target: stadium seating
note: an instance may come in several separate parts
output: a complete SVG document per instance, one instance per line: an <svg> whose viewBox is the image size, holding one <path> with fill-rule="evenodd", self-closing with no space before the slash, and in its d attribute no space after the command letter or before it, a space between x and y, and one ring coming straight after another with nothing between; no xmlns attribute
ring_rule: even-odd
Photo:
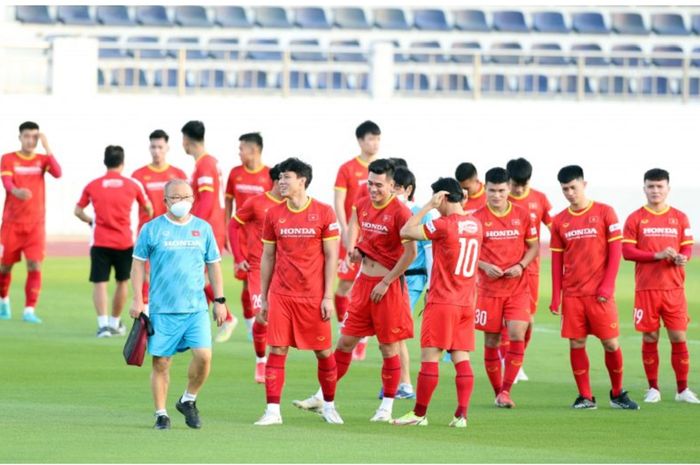
<svg viewBox="0 0 700 465"><path fill-rule="evenodd" d="M199 45L199 39L196 37L172 37L167 40L167 44L172 46L168 48L168 55L173 58L179 58L179 52L181 47L178 47L178 44L182 44L186 50L185 53L185 58L188 60L200 60L209 58L209 54L199 48L192 48L191 45Z"/></svg>
<svg viewBox="0 0 700 465"><path fill-rule="evenodd" d="M255 13L255 25L262 28L275 28L284 29L291 28L293 25L289 20L285 9L280 7L259 7L254 9Z"/></svg>
<svg viewBox="0 0 700 465"><path fill-rule="evenodd" d="M656 34L663 35L688 35L689 33L682 16L675 14L658 13L652 15L652 29Z"/></svg>
<svg viewBox="0 0 700 465"><path fill-rule="evenodd" d="M671 54L678 55L678 58L668 57L664 57L656 58L652 59L652 63L656 66L661 67L681 67L683 61L682 54L683 56L683 51L681 47L674 45L661 45L653 47L653 52L658 53Z"/></svg>
<svg viewBox="0 0 700 465"><path fill-rule="evenodd" d="M418 9L413 11L414 19L414 25L418 30L437 31L446 31L450 29L450 27L447 23L446 17L443 10L435 9Z"/></svg>
<svg viewBox="0 0 700 465"><path fill-rule="evenodd" d="M518 11L495 11L493 14L493 25L495 30L503 32L529 32L529 28L525 22L525 18L522 12Z"/></svg>
<svg viewBox="0 0 700 465"><path fill-rule="evenodd" d="M490 56L490 60L494 63L501 64L515 65L524 62L526 59L517 55L496 54ZM517 42L507 42L505 43L498 43L492 44L491 49L493 51L498 51L498 52L510 50L522 50L522 45Z"/></svg>
<svg viewBox="0 0 700 465"><path fill-rule="evenodd" d="M608 34L610 30L605 23L602 14L597 12L581 12L572 14L573 30L582 34Z"/></svg>
<svg viewBox="0 0 700 465"><path fill-rule="evenodd" d="M162 49L150 48L139 49L135 47L139 44L159 44L159 39L155 36L134 36L127 38L127 43L134 44L134 47L129 47L128 52L130 56L135 56L138 52L138 58L143 59L161 59L167 57L167 53Z"/></svg>
<svg viewBox="0 0 700 465"><path fill-rule="evenodd" d="M332 27L330 23L327 19L326 15L323 9L318 7L304 7L295 9L295 20L294 22L295 26L306 29L329 29Z"/></svg>
<svg viewBox="0 0 700 465"><path fill-rule="evenodd" d="M155 6L136 6L136 19L139 24L146 26L169 27L173 26L173 24L168 17L165 7L157 5Z"/></svg>
<svg viewBox="0 0 700 465"><path fill-rule="evenodd" d="M470 51L474 53L481 50L481 45L477 42L457 42L452 44L452 49L456 51ZM474 62L474 55L458 54L452 54L451 58L455 63L469 64Z"/></svg>
<svg viewBox="0 0 700 465"><path fill-rule="evenodd" d="M355 40L338 40L330 42L330 48L336 47L349 48L357 48L358 52L346 52L348 51L330 53L332 60L338 62L352 62L361 63L369 61L366 54L362 53L359 41Z"/></svg>
<svg viewBox="0 0 700 465"><path fill-rule="evenodd" d="M296 39L290 41L290 46L295 47L314 48L319 50L315 51L291 51L291 59L294 61L327 61L326 55L321 52L319 41L315 39Z"/></svg>
<svg viewBox="0 0 700 465"><path fill-rule="evenodd" d="M15 16L18 21L22 23L45 24L51 24L55 23L55 19L51 17L47 6L39 5L20 5L15 7Z"/></svg>
<svg viewBox="0 0 700 465"><path fill-rule="evenodd" d="M635 44L629 44L625 45L616 45L612 47L613 55L611 59L611 63L616 66L638 67L644 65L644 59L619 55L616 56L614 52L631 53L636 53L641 54L642 50L640 46Z"/></svg>
<svg viewBox="0 0 700 465"><path fill-rule="evenodd" d="M485 32L490 30L490 27L487 23L485 13L480 10L458 10L453 13L454 17L454 22L455 28L462 31L481 32Z"/></svg>
<svg viewBox="0 0 700 465"><path fill-rule="evenodd" d="M468 79L465 75L459 74L446 74L438 77L436 88L438 92L444 91L455 92L466 92L471 90L471 87L469 83Z"/></svg>
<svg viewBox="0 0 700 465"><path fill-rule="evenodd" d="M583 52L583 54L587 54L587 52L600 53L602 52L602 48L597 44L576 44L572 46L572 51L576 55L576 52ZM584 59L585 66L605 66L609 65L608 59L604 57L589 56ZM573 62L578 63L579 58L574 55Z"/></svg>
<svg viewBox="0 0 700 465"><path fill-rule="evenodd" d="M443 63L449 61L444 55L438 54L415 53L410 55L411 60L418 63ZM419 42L415 42L411 43L411 48L421 49L433 49L440 50L441 48L440 43L436 41L423 41Z"/></svg>
<svg viewBox="0 0 700 465"><path fill-rule="evenodd" d="M650 31L645 24L642 16L638 13L613 13L611 17L612 19L612 30L616 33L626 35L646 35L650 33Z"/></svg>
<svg viewBox="0 0 700 465"><path fill-rule="evenodd" d="M120 59L126 58L129 56L126 51L122 48L117 46L111 47L108 44L112 43L116 44L120 39L116 36L100 36L97 37L99 44L98 54L99 58L103 58L107 59L111 58Z"/></svg>
<svg viewBox="0 0 700 465"><path fill-rule="evenodd" d="M129 15L128 10L125 6L117 5L101 5L96 7L96 18L99 23L108 26L133 26L137 24Z"/></svg>
<svg viewBox="0 0 700 465"><path fill-rule="evenodd" d="M241 6L220 6L214 8L215 16L214 24L215 24L224 28L232 28L245 29L252 28L253 24L249 20L245 11Z"/></svg>
<svg viewBox="0 0 700 465"><path fill-rule="evenodd" d="M534 58L534 62L539 65L556 66L564 66L570 64L572 61L563 55L549 55L545 56L538 56ZM561 46L557 43L540 43L538 44L533 44L532 49L534 51L562 51Z"/></svg>
<svg viewBox="0 0 700 465"><path fill-rule="evenodd" d="M370 29L372 26L367 20L364 10L360 8L337 8L333 10L334 26L343 29L356 29L361 30Z"/></svg>
<svg viewBox="0 0 700 465"><path fill-rule="evenodd" d="M180 26L187 27L211 27L214 25L209 19L205 9L201 6L175 6L175 23Z"/></svg>
<svg viewBox="0 0 700 465"><path fill-rule="evenodd" d="M430 89L428 76L426 74L418 73L405 73L399 75L395 86L396 90L421 91L427 91Z"/></svg>
<svg viewBox="0 0 700 465"><path fill-rule="evenodd" d="M275 48L279 48L279 43L278 39L249 39L248 44L253 49L248 51L246 57L247 59L259 61L278 61L282 60L282 51Z"/></svg>
<svg viewBox="0 0 700 465"><path fill-rule="evenodd" d="M569 33L570 29L566 24L562 13L554 11L533 12L533 30L546 33Z"/></svg>
<svg viewBox="0 0 700 465"><path fill-rule="evenodd" d="M223 60L223 59L230 60L237 60L239 57L239 51L235 48L239 46L239 40L236 38L213 38L209 40L209 45L220 47L228 45L233 49L229 51L223 50L209 50L209 56L214 59Z"/></svg>
<svg viewBox="0 0 700 465"><path fill-rule="evenodd" d="M59 5L57 8L57 18L59 22L69 25L96 25L96 20L91 15L87 6L79 6Z"/></svg>
<svg viewBox="0 0 700 465"><path fill-rule="evenodd" d="M378 9L374 10L374 18L375 26L380 29L395 30L408 30L410 27L407 21L403 10L396 8L386 8L382 9Z"/></svg>

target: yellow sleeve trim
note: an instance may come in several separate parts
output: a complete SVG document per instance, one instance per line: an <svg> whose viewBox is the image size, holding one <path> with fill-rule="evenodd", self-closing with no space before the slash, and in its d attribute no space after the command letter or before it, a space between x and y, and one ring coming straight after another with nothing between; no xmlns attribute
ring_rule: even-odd
<svg viewBox="0 0 700 465"><path fill-rule="evenodd" d="M352 208L353 211L356 211L357 210L356 206L353 205Z"/></svg>
<svg viewBox="0 0 700 465"><path fill-rule="evenodd" d="M623 239L622 242L625 243L637 244L638 242L638 241L631 239Z"/></svg>
<svg viewBox="0 0 700 465"><path fill-rule="evenodd" d="M427 236L426 232L425 231L425 225L421 225L421 231L424 239L422 240L430 241L430 240Z"/></svg>
<svg viewBox="0 0 700 465"><path fill-rule="evenodd" d="M334 237L329 237L321 239L324 241L339 240L340 237L338 236L332 236Z"/></svg>
<svg viewBox="0 0 700 465"><path fill-rule="evenodd" d="M537 237L533 237L535 238L525 238L526 242L530 242L537 241L540 239Z"/></svg>
<svg viewBox="0 0 700 465"><path fill-rule="evenodd" d="M261 239L262 242L266 244L275 244L276 242L277 241L272 241L264 239Z"/></svg>
<svg viewBox="0 0 700 465"><path fill-rule="evenodd" d="M335 185L334 189L340 191L347 191L347 188L336 186Z"/></svg>
<svg viewBox="0 0 700 465"><path fill-rule="evenodd" d="M0 174L2 176L11 175L9 176L13 175L13 172L11 171L2 171Z"/></svg>
<svg viewBox="0 0 700 465"><path fill-rule="evenodd" d="M564 249L556 248L551 248L550 246L550 250L553 252L564 252Z"/></svg>
<svg viewBox="0 0 700 465"><path fill-rule="evenodd" d="M619 240L623 239L622 238L622 236L618 236L608 239L609 244L611 242L613 242Z"/></svg>
<svg viewBox="0 0 700 465"><path fill-rule="evenodd" d="M694 240L691 240L682 242L681 243L680 245L689 245L694 244Z"/></svg>
<svg viewBox="0 0 700 465"><path fill-rule="evenodd" d="M247 224L236 215L234 214L232 218L236 220L236 221L242 225L243 225Z"/></svg>
<svg viewBox="0 0 700 465"><path fill-rule="evenodd" d="M200 187L198 190L199 192L208 191L212 192L214 191L213 187L205 186L204 187Z"/></svg>
<svg viewBox="0 0 700 465"><path fill-rule="evenodd" d="M400 242L403 244L408 243L406 242L410 242L413 240L408 239L404 239Z"/></svg>

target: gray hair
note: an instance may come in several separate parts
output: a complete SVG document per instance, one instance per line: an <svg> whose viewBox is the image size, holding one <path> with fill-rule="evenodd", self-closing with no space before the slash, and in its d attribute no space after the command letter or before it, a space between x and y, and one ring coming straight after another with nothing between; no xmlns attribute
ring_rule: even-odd
<svg viewBox="0 0 700 465"><path fill-rule="evenodd" d="M182 185L186 185L189 187L191 192L191 188L188 182L182 179L177 178L179 179L172 179L167 182L164 187L164 193L167 197L167 195L169 191L173 186Z"/></svg>

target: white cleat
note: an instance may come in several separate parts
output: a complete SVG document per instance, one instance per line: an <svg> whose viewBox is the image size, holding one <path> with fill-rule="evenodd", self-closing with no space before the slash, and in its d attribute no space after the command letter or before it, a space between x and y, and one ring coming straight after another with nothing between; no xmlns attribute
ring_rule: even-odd
<svg viewBox="0 0 700 465"><path fill-rule="evenodd" d="M234 330L238 323L238 319L233 315L233 320L229 322L225 321L220 328L215 338L215 342L220 343L228 341L231 337Z"/></svg>
<svg viewBox="0 0 700 465"><path fill-rule="evenodd" d="M646 392L643 401L646 403L657 403L661 401L661 396L660 391L654 388L649 388Z"/></svg>
<svg viewBox="0 0 700 465"><path fill-rule="evenodd" d="M374 415L370 420L370 422L388 422L392 421L392 412L385 409L380 408L378 409L377 409Z"/></svg>
<svg viewBox="0 0 700 465"><path fill-rule="evenodd" d="M271 412L268 410L266 410L262 417L253 424L256 426L266 426L279 425L283 424L282 418L280 414Z"/></svg>
<svg viewBox="0 0 700 465"><path fill-rule="evenodd" d="M323 406L323 400L315 396L312 396L303 400L293 400L292 405L300 409L317 413L320 413Z"/></svg>
<svg viewBox="0 0 700 465"><path fill-rule="evenodd" d="M449 427L462 428L466 428L467 426L467 419L464 417L453 417L452 421L448 424Z"/></svg>
<svg viewBox="0 0 700 465"><path fill-rule="evenodd" d="M321 415L324 420L325 421L330 424L344 424L344 422L337 411L334 407L326 407L321 409Z"/></svg>
<svg viewBox="0 0 700 465"><path fill-rule="evenodd" d="M522 367L519 370L515 380L515 384L516 383L520 381L529 381L529 377L527 375L524 371Z"/></svg>
<svg viewBox="0 0 700 465"><path fill-rule="evenodd" d="M684 402L694 404L700 404L700 400L695 393L688 388L687 388L680 393L676 393L675 400L679 402Z"/></svg>

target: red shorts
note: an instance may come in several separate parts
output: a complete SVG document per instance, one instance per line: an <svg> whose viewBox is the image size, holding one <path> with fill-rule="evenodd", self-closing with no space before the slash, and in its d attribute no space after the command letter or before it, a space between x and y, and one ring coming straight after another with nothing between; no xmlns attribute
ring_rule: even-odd
<svg viewBox="0 0 700 465"><path fill-rule="evenodd" d="M463 351L473 351L475 346L474 324L475 326L474 307L444 304L428 304L423 311L423 317L421 325L421 348L432 347L450 351L456 350Z"/></svg>
<svg viewBox="0 0 700 465"><path fill-rule="evenodd" d="M688 312L687 300L683 289L676 289L674 290L653 290L639 291L635 292L634 315L634 319L635 329L640 332L656 332L660 327L660 319L668 330L686 331L690 320Z"/></svg>
<svg viewBox="0 0 700 465"><path fill-rule="evenodd" d="M42 261L45 257L45 223L18 223L4 222L0 229L0 239L2 246L2 258L1 263L4 265L11 265L20 261L23 252L25 259L35 261Z"/></svg>
<svg viewBox="0 0 700 465"><path fill-rule="evenodd" d="M247 273L247 280L248 292L253 312L257 315L261 308L261 272L260 268L251 268Z"/></svg>
<svg viewBox="0 0 700 465"><path fill-rule="evenodd" d="M321 311L322 297L309 298L284 296L270 292L268 298L269 305L267 342L269 346L286 347L293 347L306 350L326 350L332 348L331 329L330 320L323 321Z"/></svg>
<svg viewBox="0 0 700 465"><path fill-rule="evenodd" d="M359 263L353 263L351 268L348 266L345 259L346 259L347 253L344 246L341 241L339 256L337 276L339 280L354 281L359 273L360 265Z"/></svg>
<svg viewBox="0 0 700 465"><path fill-rule="evenodd" d="M530 297L530 311L531 315L535 315L537 311L539 294L539 274L528 274L527 279Z"/></svg>
<svg viewBox="0 0 700 465"><path fill-rule="evenodd" d="M347 315L340 334L358 337L371 336L376 334L378 341L383 344L388 344L411 338L413 337L413 322L410 309L409 294L403 279L397 279L392 282L383 298L377 303L372 302L370 295L374 287L381 281L383 277L369 277L361 272L353 286Z"/></svg>
<svg viewBox="0 0 700 465"><path fill-rule="evenodd" d="M500 333L505 321L530 321L530 298L528 292L523 292L518 294L501 297L494 297L478 294L477 299L477 306L475 314L475 328L488 333Z"/></svg>
<svg viewBox="0 0 700 465"><path fill-rule="evenodd" d="M596 296L563 296L562 303L561 337L569 339L582 339L592 334L602 340L614 338L619 336L619 322L617 308L614 299L606 302L599 302Z"/></svg>

